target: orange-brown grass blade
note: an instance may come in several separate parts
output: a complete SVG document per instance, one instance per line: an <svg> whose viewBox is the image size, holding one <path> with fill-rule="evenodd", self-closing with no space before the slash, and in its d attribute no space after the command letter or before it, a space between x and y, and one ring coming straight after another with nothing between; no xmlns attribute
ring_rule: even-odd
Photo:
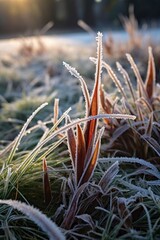
<svg viewBox="0 0 160 240"><path fill-rule="evenodd" d="M83 176L82 174L81 178L79 182L79 185L81 185L86 182L89 181L89 180L93 174L94 170L96 166L99 153L101 144L101 139L104 129L103 127L100 131L97 141L92 154L89 160L86 164L85 168L83 172Z"/></svg>
<svg viewBox="0 0 160 240"><path fill-rule="evenodd" d="M43 183L44 199L46 205L47 205L51 202L52 196L50 182L48 172L47 166L47 162L45 158L43 160Z"/></svg>
<svg viewBox="0 0 160 240"><path fill-rule="evenodd" d="M71 158L73 168L75 168L75 164L76 150L76 141L74 132L72 128L71 128L67 130L67 134L68 148Z"/></svg>
<svg viewBox="0 0 160 240"><path fill-rule="evenodd" d="M76 158L76 163L75 161L76 167L76 179L77 185L79 181L81 176L82 176L82 174L84 170L84 165L86 153L86 146L83 132L79 124L77 124L77 141Z"/></svg>
<svg viewBox="0 0 160 240"><path fill-rule="evenodd" d="M112 69L107 63L103 62L103 65L104 67L107 71L109 75L115 84L118 88L120 92L125 99L127 99L125 92L119 80L115 74Z"/></svg>
<svg viewBox="0 0 160 240"><path fill-rule="evenodd" d="M110 114L112 113L113 109L113 107L110 101L108 100L110 99L105 98L105 95L104 90L102 85L100 88L100 94L101 106L104 112ZM111 122L110 119L104 119L105 123L108 124Z"/></svg>
<svg viewBox="0 0 160 240"><path fill-rule="evenodd" d="M141 98L137 101L141 103L141 104L145 104L149 112L149 113L153 113L154 118L156 122L160 121L158 120L158 116L156 112L155 110L154 112L154 108L152 104L149 103L151 102L146 99L142 97L143 98Z"/></svg>
<svg viewBox="0 0 160 240"><path fill-rule="evenodd" d="M105 94L104 91L103 86L101 86L100 91L100 93L101 105L105 113L110 114L112 113L113 107L111 103L108 98L105 98Z"/></svg>
<svg viewBox="0 0 160 240"><path fill-rule="evenodd" d="M129 37L129 42L130 48L136 47L138 46L139 48L141 41L139 40L141 40L140 36L138 34L138 23L135 17L134 13L134 9L132 5L129 8L129 17L120 16L120 18L122 22L124 28L127 33L128 33Z"/></svg>
<svg viewBox="0 0 160 240"><path fill-rule="evenodd" d="M146 106L149 112L153 112L152 106L149 102L148 100L147 102L147 99L143 97L142 97L136 101L139 102L141 104Z"/></svg>
<svg viewBox="0 0 160 240"><path fill-rule="evenodd" d="M135 75L137 79L137 84L138 84L137 88L139 95L139 97L143 97L147 99L148 99L148 98L144 84L140 74L139 70L132 57L130 54L126 54L126 56L130 64Z"/></svg>
<svg viewBox="0 0 160 240"><path fill-rule="evenodd" d="M95 83L92 96L91 98L91 102L89 112L89 116L93 116L98 114L99 112L99 101L100 101L99 97L100 93L99 94L101 82L102 61L102 34L100 33L98 33L97 40L97 59L96 70L95 79ZM90 121L86 124L84 136L85 136L86 146L87 149L91 146L94 140L95 135L97 126L97 121L96 119Z"/></svg>
<svg viewBox="0 0 160 240"><path fill-rule="evenodd" d="M129 76L127 72L122 66L119 62L116 62L117 68L118 70L122 75L126 83L127 84L130 91L132 97L135 103L136 99L134 95L134 90Z"/></svg>
<svg viewBox="0 0 160 240"><path fill-rule="evenodd" d="M122 86L120 82L110 66L106 63L103 61L102 62L102 67L104 67L107 71L109 75L115 84L122 95L125 99L127 99L126 95ZM97 64L97 60L95 58L91 57L90 56L90 60L94 63Z"/></svg>
<svg viewBox="0 0 160 240"><path fill-rule="evenodd" d="M53 124L55 124L57 122L59 113L59 99L55 99L54 106L54 113Z"/></svg>
<svg viewBox="0 0 160 240"><path fill-rule="evenodd" d="M154 93L155 79L155 64L152 52L152 48L150 46L148 49L149 54L148 67L146 80L145 85L146 91L148 95L149 99L151 99L152 98Z"/></svg>

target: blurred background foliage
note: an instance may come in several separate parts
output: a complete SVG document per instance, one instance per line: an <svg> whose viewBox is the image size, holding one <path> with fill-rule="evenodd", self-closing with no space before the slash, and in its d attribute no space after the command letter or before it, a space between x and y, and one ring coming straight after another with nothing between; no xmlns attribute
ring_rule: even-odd
<svg viewBox="0 0 160 240"><path fill-rule="evenodd" d="M134 0L44 0L0 0L0 33L14 33L16 32L23 33L29 30L33 30L42 28L47 22L52 21L54 22L54 29L73 29L77 28L77 20L82 19L91 26L99 28L102 27L120 27L119 16L120 14L127 15L128 13L128 8L130 4L134 4L135 14L136 18L138 19L139 23L148 22L160 21L160 0L140 0L142 1Z"/></svg>

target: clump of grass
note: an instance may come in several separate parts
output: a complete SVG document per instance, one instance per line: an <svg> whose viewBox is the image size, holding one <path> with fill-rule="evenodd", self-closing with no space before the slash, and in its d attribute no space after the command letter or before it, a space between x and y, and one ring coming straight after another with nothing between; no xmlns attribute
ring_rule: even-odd
<svg viewBox="0 0 160 240"><path fill-rule="evenodd" d="M118 42L112 35L112 33L108 34L107 35L103 42L104 52L106 59L109 61L112 68L115 68L114 63L115 61L120 60L124 62L125 65L126 63L125 69L127 69L127 65L126 60L123 56L127 53L126 52L131 54L135 59L140 72L145 75L146 68L144 68L143 63L145 64L147 59L146 50L151 45L155 58L156 69L157 75L157 82L159 82L159 62L160 64L159 58L160 60L159 51L159 47L152 37L148 36L144 37L138 24L138 22L134 14L134 8L132 4L130 7L129 5L129 17L124 16L120 16L120 18L123 28L127 35L127 39L122 41L119 38ZM94 37L95 33L84 21L80 20L79 19L78 24L83 29ZM126 72L130 72L129 68Z"/></svg>
<svg viewBox="0 0 160 240"><path fill-rule="evenodd" d="M112 113L123 112L124 108L128 113L136 115L136 120L134 124L127 127L127 125L122 121L114 121L106 120L107 127L106 128L110 131L106 131L110 134L110 142L107 148L108 149L114 148L114 152L118 155L125 156L134 156L142 158L148 160L151 158L156 160L160 155L160 144L158 136L159 134L159 113L158 115L159 107L159 93L157 93L155 70L155 66L151 48L149 46L149 51L148 68L145 82L143 81L138 69L132 57L128 54L126 55L129 62L137 80L137 90L133 86L131 80L128 74L122 66L117 61L117 67L122 76L124 80L123 86L122 88L122 84L117 77L110 67L104 62L104 66L107 70L109 75L114 82L118 88L120 93L123 98L121 108L117 104L117 102L113 105L112 101L105 97L105 93L103 89L101 89L101 97L102 107L105 113Z"/></svg>
<svg viewBox="0 0 160 240"><path fill-rule="evenodd" d="M0 104L1 107L1 102L10 101L15 98L15 97L17 93L15 93L22 90L21 82L21 78L20 77L14 69L10 69L2 67L1 66L0 79L0 93L1 97ZM17 91L14 93L14 90Z"/></svg>
<svg viewBox="0 0 160 240"><path fill-rule="evenodd" d="M49 30L53 27L53 22L48 22L42 29L34 33L35 37L30 37L26 38L26 37L21 39L22 41L21 45L19 49L19 54L27 58L32 58L34 56L39 55L37 56L44 54L46 51L46 47L44 42L41 37L43 35Z"/></svg>
<svg viewBox="0 0 160 240"><path fill-rule="evenodd" d="M144 43L144 40L140 34L138 27L138 23L134 15L134 9L132 5L129 8L129 17L121 16L120 17L122 23L125 31L128 35L128 40L124 41L126 42L116 43L114 40L111 34L108 38L104 43L104 48L106 53L110 56L121 56L125 54L127 52L131 52L138 49L141 49ZM145 44L147 44L146 42Z"/></svg>
<svg viewBox="0 0 160 240"><path fill-rule="evenodd" d="M96 65L95 82L91 96L83 77L72 66L63 63L73 76L79 79L85 101L85 116L75 120L70 117L70 108L60 116L59 105L59 100L55 100L54 113L51 119L38 121L34 126L29 125L35 117L47 104L43 104L34 111L22 128L18 136L6 147L1 150L0 155L1 172L0 189L1 199L15 199L13 200L0 200L2 210L7 203L27 215L31 221L35 222L51 239L108 239L149 239L158 239L160 230L159 225L160 220L159 211L160 192L158 187L160 179L158 158L159 160L159 115L157 111L159 107L159 96L157 96L157 90L154 61L151 48L149 48L149 57L147 74L145 83L143 82L138 69L132 57L128 54L127 58L137 79L137 89L133 88L129 75L118 62L117 67L125 81L123 85L112 69L102 58L102 34L98 33L97 40L97 58L90 58ZM101 84L102 68L107 70L108 74L117 86L122 98L114 102L106 96ZM23 231L23 225L17 230L14 226L11 231L9 224L4 228L4 216L0 215L1 217L3 235L21 239L20 235ZM25 221L28 236L33 235L33 225ZM37 143L31 144L37 132L42 131ZM44 215L30 205L34 202L35 206L40 208L47 215ZM60 227L61 231L55 225L47 216L51 216L53 221ZM13 212L6 212L6 216L12 217ZM27 203L20 203L17 199ZM39 239L39 236L35 235L35 239ZM17 212L16 219L19 216Z"/></svg>

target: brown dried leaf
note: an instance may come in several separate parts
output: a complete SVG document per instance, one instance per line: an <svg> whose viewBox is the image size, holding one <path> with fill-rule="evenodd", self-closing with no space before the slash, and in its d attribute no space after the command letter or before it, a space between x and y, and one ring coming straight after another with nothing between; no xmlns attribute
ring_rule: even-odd
<svg viewBox="0 0 160 240"><path fill-rule="evenodd" d="M104 129L103 127L100 131L97 141L95 145L95 147L91 156L88 162L86 162L85 168L83 172L83 174L79 182L79 186L80 185L86 182L90 179L94 172L94 170L96 166L97 161L100 149L101 141L101 139Z"/></svg>
<svg viewBox="0 0 160 240"><path fill-rule="evenodd" d="M47 162L45 158L43 160L43 184L44 198L45 204L46 204L48 205L51 201L52 198L51 187L49 178L47 166Z"/></svg>
<svg viewBox="0 0 160 240"><path fill-rule="evenodd" d="M86 146L85 142L84 135L81 128L79 124L77 124L77 141L76 158L76 163L75 161L76 169L76 177L77 185L82 175L84 169L84 165L86 153Z"/></svg>
<svg viewBox="0 0 160 240"><path fill-rule="evenodd" d="M70 153L72 164L73 168L75 167L75 163L76 151L76 141L74 132L72 128L70 128L69 130L68 128L67 135L68 145L68 149Z"/></svg>
<svg viewBox="0 0 160 240"><path fill-rule="evenodd" d="M54 106L54 113L53 124L55 124L57 122L59 113L59 99L55 99Z"/></svg>
<svg viewBox="0 0 160 240"><path fill-rule="evenodd" d="M115 48L114 43L114 41L112 36L110 35L109 34L108 38L104 43L105 50L108 55L113 56L114 50L114 46Z"/></svg>
<svg viewBox="0 0 160 240"><path fill-rule="evenodd" d="M145 85L146 91L148 95L148 96L150 100L153 96L154 92L156 73L155 75L155 64L152 52L152 48L150 46L148 49L149 54L148 65L147 75Z"/></svg>
<svg viewBox="0 0 160 240"><path fill-rule="evenodd" d="M105 97L103 86L101 86L100 91L100 95L101 105L105 113L110 114L112 113L113 107L111 103L108 98Z"/></svg>
<svg viewBox="0 0 160 240"><path fill-rule="evenodd" d="M95 83L92 96L91 98L91 102L89 112L89 116L93 116L98 114L99 112L99 94L101 82L102 61L102 34L100 33L98 33L97 40L97 59L96 70L95 79ZM90 121L86 124L84 136L85 136L86 146L87 149L93 144L97 126L97 121L96 119Z"/></svg>
<svg viewBox="0 0 160 240"><path fill-rule="evenodd" d="M124 27L125 30L128 34L130 39L129 40L132 48L133 47L134 47L137 41L138 25L138 23L135 17L134 13L134 9L133 5L130 5L129 8L129 17L120 16L120 18Z"/></svg>

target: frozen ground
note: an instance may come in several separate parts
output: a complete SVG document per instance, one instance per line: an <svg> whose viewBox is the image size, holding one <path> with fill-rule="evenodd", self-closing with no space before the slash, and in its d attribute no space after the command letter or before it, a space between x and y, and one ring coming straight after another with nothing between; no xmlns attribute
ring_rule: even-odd
<svg viewBox="0 0 160 240"><path fill-rule="evenodd" d="M81 32L79 33L72 33L56 34L44 36L41 37L45 42L48 46L52 46L61 45L72 45L72 46L77 44L80 45L89 44L87 45L94 44L95 42L95 38L94 34L89 34L85 32ZM10 39L1 39L0 42L0 54L4 53L13 53L21 46L22 42L22 38L12 38ZM157 28L153 29L141 30L140 33L142 35L147 39L151 39L156 42L156 43L160 41L160 28ZM122 41L127 40L128 36L126 32L122 31L113 31L111 32L104 32L104 38L107 38L107 36L112 35L113 39L116 41Z"/></svg>

